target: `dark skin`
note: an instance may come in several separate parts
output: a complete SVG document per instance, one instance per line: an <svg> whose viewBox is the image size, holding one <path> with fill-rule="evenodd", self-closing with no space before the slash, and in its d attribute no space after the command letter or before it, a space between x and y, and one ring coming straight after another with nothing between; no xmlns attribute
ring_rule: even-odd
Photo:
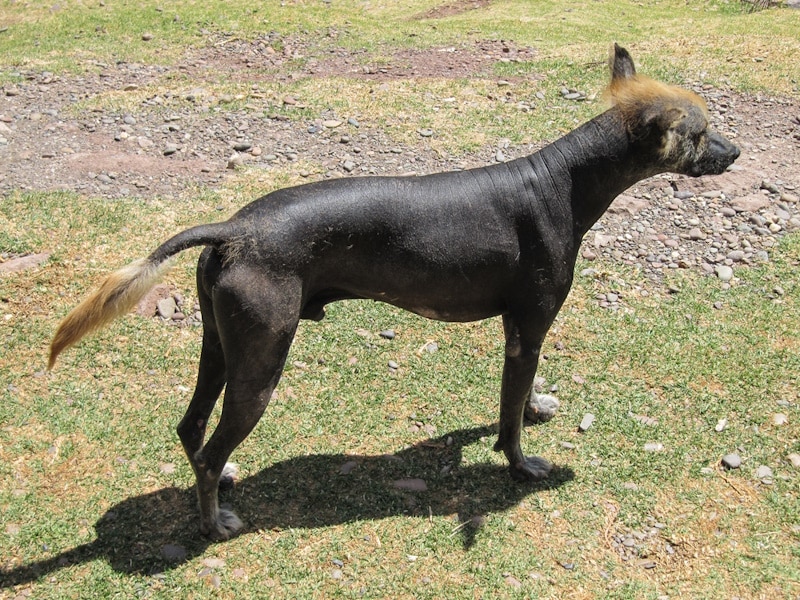
<svg viewBox="0 0 800 600"><path fill-rule="evenodd" d="M663 96L614 107L533 155L485 168L419 177L354 178L321 182L277 191L252 203L224 223L200 226L180 233L153 252L147 261L153 265L186 248L205 244L196 275L205 330L196 390L178 432L197 478L202 532L216 540L234 536L243 526L233 513L218 508L217 487L228 457L259 421L277 384L300 319L322 319L326 303L355 297L386 302L429 318L448 321L473 321L501 315L505 334L505 354L500 396L499 436L494 448L505 453L513 479L527 481L544 479L552 468L545 459L524 455L519 444L524 414L535 419L540 405L532 388L543 340L569 292L581 239L619 193L646 177L667 171L695 176L721 173L738 157L738 148L709 130L704 110L690 95L665 92ZM622 88L636 77L633 61L625 50L616 46L612 66L612 87ZM220 423L204 444L207 419L224 387L225 393Z"/></svg>

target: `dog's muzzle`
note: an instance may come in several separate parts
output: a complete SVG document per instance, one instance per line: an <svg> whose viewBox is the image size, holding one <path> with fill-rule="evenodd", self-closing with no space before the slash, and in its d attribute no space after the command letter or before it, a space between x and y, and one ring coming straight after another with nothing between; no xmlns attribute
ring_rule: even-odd
<svg viewBox="0 0 800 600"><path fill-rule="evenodd" d="M740 155L740 151L738 147L722 136L714 132L709 132L707 150L693 166L691 176L714 175L723 173Z"/></svg>

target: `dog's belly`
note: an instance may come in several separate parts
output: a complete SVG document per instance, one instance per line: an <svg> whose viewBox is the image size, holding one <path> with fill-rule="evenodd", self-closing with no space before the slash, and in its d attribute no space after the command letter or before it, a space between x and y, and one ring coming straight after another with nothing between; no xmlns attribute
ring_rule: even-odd
<svg viewBox="0 0 800 600"><path fill-rule="evenodd" d="M339 271L339 277L331 280L329 271L324 285L314 291L308 290L304 313L309 318L321 318L324 305L338 300L351 299L368 299L387 303L433 320L466 322L484 319L504 313L508 304L508 291L511 286L509 274L498 269L488 272L484 270L467 272L461 269L455 274L433 268L426 269L417 264L404 267L375 269L366 268L343 273Z"/></svg>

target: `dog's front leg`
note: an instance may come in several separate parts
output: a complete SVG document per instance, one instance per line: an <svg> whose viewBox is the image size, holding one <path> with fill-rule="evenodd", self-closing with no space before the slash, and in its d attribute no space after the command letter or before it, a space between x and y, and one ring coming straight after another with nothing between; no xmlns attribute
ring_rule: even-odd
<svg viewBox="0 0 800 600"><path fill-rule="evenodd" d="M546 328L531 326L525 327L519 320L511 316L505 316L503 322L506 338L505 360L502 380L499 433L497 442L493 448L497 451L502 450L509 461L511 476L517 480L541 480L548 475L552 467L548 461L539 457L526 457L522 452L520 439L526 405L531 393L541 348Z"/></svg>

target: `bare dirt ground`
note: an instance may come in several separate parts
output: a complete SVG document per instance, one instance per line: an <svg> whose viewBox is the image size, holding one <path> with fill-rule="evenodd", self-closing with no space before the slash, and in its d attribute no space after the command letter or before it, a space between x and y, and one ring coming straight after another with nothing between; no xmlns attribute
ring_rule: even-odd
<svg viewBox="0 0 800 600"><path fill-rule="evenodd" d="M217 187L233 174L231 167L244 163L266 169L321 165L322 174L299 173L309 178L377 174L418 174L486 164L498 159L495 146L465 157L445 157L423 145L404 147L391 140L378 125L365 126L352 119L335 124L323 113L302 123L283 118L268 107L299 102L292 97L268 98L253 92L248 100L261 104L238 107L236 98L214 97L207 89L222 71L254 86L268 79L339 76L367 78L379 81L429 77L493 77L491 67L496 60L523 59L536 51L498 40L464 44L460 47L401 52L372 66L356 53L341 50L298 67L297 57L305 53L301 43L281 39L282 52L275 51L271 34L250 42L229 38L188 53L180 63L167 67L119 63L100 66L98 73L75 77L39 72L21 73L22 83L5 85L0 96L0 191L68 190L112 199L129 196L175 198L198 185ZM727 280L731 268L766 260L780 237L800 226L797 195L800 188L800 110L795 99L745 95L696 84L695 89L708 101L714 127L742 147L742 155L730 172L718 177L694 179L668 175L644 181L620 197L585 240L583 255L587 260L606 259L640 266L657 278L669 269L696 268ZM167 94L150 96L126 110L90 109L75 111L72 106L109 92L123 96L167 77L182 78L195 87L177 102ZM503 156L510 158L533 152L551 139L530 146L504 148Z"/></svg>

